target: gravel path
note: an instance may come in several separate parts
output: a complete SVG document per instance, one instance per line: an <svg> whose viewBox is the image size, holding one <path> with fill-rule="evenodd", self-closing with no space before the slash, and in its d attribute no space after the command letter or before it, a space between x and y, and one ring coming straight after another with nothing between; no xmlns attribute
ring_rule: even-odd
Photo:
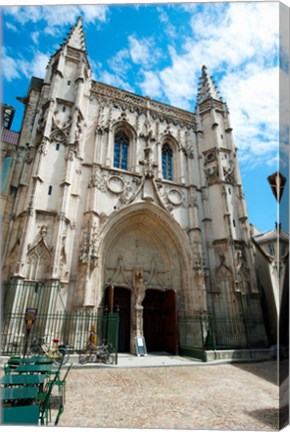
<svg viewBox="0 0 290 432"><path fill-rule="evenodd" d="M67 380L67 395L65 409L58 426L86 427L184 429L263 430L277 430L277 414L279 393L276 383L276 362L263 362L261 363L232 364L168 367L132 368L104 368L72 369Z"/></svg>

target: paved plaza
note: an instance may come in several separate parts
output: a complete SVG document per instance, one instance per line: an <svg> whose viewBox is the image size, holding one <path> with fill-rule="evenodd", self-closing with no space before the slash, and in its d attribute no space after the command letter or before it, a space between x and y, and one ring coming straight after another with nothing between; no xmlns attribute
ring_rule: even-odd
<svg viewBox="0 0 290 432"><path fill-rule="evenodd" d="M65 409L58 426L85 427L182 429L258 430L277 430L277 414L279 399L278 387L276 383L277 373L276 362L237 363L229 364L208 364L182 361L171 366L165 361L158 366L144 367L147 358L142 358L143 367L127 367L113 366L109 367L98 365L94 367L77 368L75 364L67 379L67 396Z"/></svg>

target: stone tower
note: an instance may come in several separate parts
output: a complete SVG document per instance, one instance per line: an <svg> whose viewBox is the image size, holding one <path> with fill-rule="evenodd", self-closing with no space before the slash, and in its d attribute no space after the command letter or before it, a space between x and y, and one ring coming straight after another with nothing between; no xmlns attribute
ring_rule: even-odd
<svg viewBox="0 0 290 432"><path fill-rule="evenodd" d="M4 251L4 282L14 281L6 290L6 303L9 311L25 310L26 305L41 304L42 313L60 310L102 311L106 304L110 310L120 307L121 351L134 351L134 337L145 334L149 349L176 353L181 345L193 339L200 326L183 329L184 317L212 317L218 318L241 316L261 320L259 296L256 286L248 219L227 105L220 98L206 67L202 68L196 113L192 113L97 82L93 81L85 46L81 17L56 53L51 57L44 80L32 78L28 94L24 99L25 111L20 140L21 166L15 174L18 181L18 190L14 205L8 241ZM265 343L262 323L251 333L254 341ZM246 332L242 329L232 328L227 333ZM223 338L224 327L216 337Z"/></svg>
<svg viewBox="0 0 290 432"><path fill-rule="evenodd" d="M233 314L238 313L239 308L236 294L257 294L256 280L252 264L253 260L252 245L246 207L237 158L237 150L234 144L228 109L226 104L222 100L216 87L205 66L203 65L197 105L197 138L201 161L201 187L205 238L208 243L206 248L208 265L212 270L210 275L208 288L210 294L209 305L211 312L218 315Z"/></svg>

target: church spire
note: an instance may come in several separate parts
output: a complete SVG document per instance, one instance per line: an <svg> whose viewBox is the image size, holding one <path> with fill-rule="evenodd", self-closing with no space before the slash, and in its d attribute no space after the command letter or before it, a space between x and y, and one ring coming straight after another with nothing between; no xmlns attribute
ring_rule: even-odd
<svg viewBox="0 0 290 432"><path fill-rule="evenodd" d="M61 45L62 47L66 45L79 50L82 51L86 51L85 40L84 32L83 27L82 17L80 16L77 21L77 23L73 26L68 34L67 38L66 38L64 43Z"/></svg>
<svg viewBox="0 0 290 432"><path fill-rule="evenodd" d="M210 99L214 99L222 102L222 98L219 96L219 92L215 83L211 76L209 74L206 66L202 66L202 74L200 80L200 85L198 89L198 95L197 102L200 103Z"/></svg>

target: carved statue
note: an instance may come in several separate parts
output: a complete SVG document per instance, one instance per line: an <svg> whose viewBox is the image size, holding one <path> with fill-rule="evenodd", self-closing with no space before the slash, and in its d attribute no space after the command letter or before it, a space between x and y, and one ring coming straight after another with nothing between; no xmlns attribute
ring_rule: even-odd
<svg viewBox="0 0 290 432"><path fill-rule="evenodd" d="M236 261L237 269L237 273L239 273L244 265L244 260L242 251L239 248L236 253Z"/></svg>
<svg viewBox="0 0 290 432"><path fill-rule="evenodd" d="M152 160L152 148L148 147L147 146L144 150L145 157L143 161L138 162L144 166L144 174L146 178L153 178L155 174L154 171L158 166L158 164Z"/></svg>
<svg viewBox="0 0 290 432"><path fill-rule="evenodd" d="M46 237L47 233L47 229L48 229L47 225L42 225L40 229L40 234L42 238Z"/></svg>
<svg viewBox="0 0 290 432"><path fill-rule="evenodd" d="M142 303L144 299L145 295L146 288L146 284L144 283L143 276L143 272L141 271L136 271L135 274L135 279L136 283L135 284L136 302L135 307L137 308L141 308L143 309Z"/></svg>

